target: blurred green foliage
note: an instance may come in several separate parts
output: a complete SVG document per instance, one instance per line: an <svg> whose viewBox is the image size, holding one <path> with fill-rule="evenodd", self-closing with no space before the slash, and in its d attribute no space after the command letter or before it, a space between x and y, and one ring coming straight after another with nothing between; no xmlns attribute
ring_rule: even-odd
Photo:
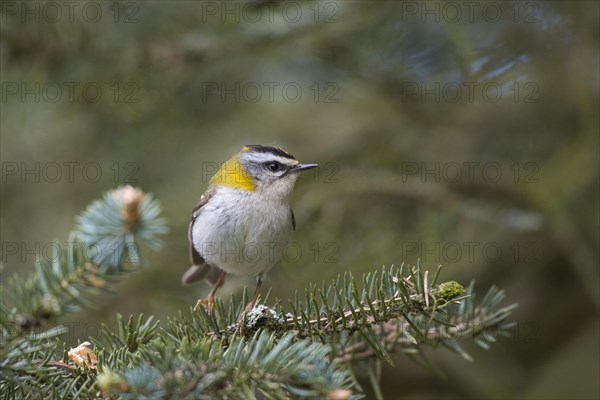
<svg viewBox="0 0 600 400"><path fill-rule="evenodd" d="M125 280L115 295L98 298L99 308L73 316L69 339L73 344L97 333L101 321L114 324L116 312L153 314L160 318L191 305L209 289L201 286L182 290L178 279L189 265L186 232L190 213L215 167L247 143L279 144L304 162L320 162L322 168L301 178L293 200L298 228L288 259L271 273L267 284L279 298L348 270L358 274L392 264L421 261L432 270L443 263L445 277L465 282L475 277L481 290L493 283L506 289L510 302L520 302L514 339L501 341L491 357L472 347L475 364L458 363L452 355L435 354L432 359L447 376L445 380L399 356L395 368L381 371L387 398L598 398L599 219L598 24L599 2L585 1L451 3L437 2L300 1L296 2L86 2L1 2L0 29L2 201L2 278L33 269L35 251L51 258L51 240L65 241L76 215L103 191L127 182L140 186L162 201L170 228L163 251L151 259L149 268ZM229 278L220 295L237 292L251 281Z"/></svg>

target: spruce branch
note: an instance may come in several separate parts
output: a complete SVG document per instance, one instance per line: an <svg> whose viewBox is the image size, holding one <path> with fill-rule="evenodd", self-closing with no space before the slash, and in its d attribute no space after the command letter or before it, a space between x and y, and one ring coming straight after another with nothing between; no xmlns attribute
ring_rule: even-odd
<svg viewBox="0 0 600 400"><path fill-rule="evenodd" d="M153 351L147 353L147 357L126 370L117 371L106 368L98 378L98 385L103 392L116 394L125 399L143 397L210 399L217 398L260 398L283 399L304 397L321 398L338 389L348 390L353 387L352 376L348 370L329 360L328 356L331 350L328 346L308 340L297 341L288 336L281 337L262 331L248 339L233 337L225 348L221 342L205 338L199 341L184 340L174 343L152 342Z"/></svg>
<svg viewBox="0 0 600 400"><path fill-rule="evenodd" d="M306 313L300 311L299 316L292 316L286 320L286 327L301 339L305 337L330 335L344 331L353 332L379 323L397 319L401 317L429 310L436 311L440 310L452 301L458 301L465 292L463 287L455 281L449 281L441 284L429 290L427 294L411 293L401 290L395 291L391 296L387 297L383 287L364 289L359 301L355 285L351 284L351 292L355 303L351 304L348 310L341 308L328 315L327 305L320 308L320 317L309 319ZM429 309L429 297L434 299L435 308ZM327 299L318 288L316 295L323 299ZM316 303L314 294L309 299L311 303ZM292 310L297 310L302 307L294 306ZM372 279L371 283L377 283L377 279ZM392 280L396 282L397 278L393 277ZM393 274L393 268L388 273ZM365 280L370 280L369 275ZM333 306L330 310L334 310Z"/></svg>
<svg viewBox="0 0 600 400"><path fill-rule="evenodd" d="M64 327L54 327L41 333L29 332L22 332L20 328L14 325L12 315L7 315L3 309L0 315L0 323L2 331L2 339L0 343L0 376L0 398L13 399L29 396L37 396L41 399L45 389L39 386L39 377L46 377L51 375L54 369L46 365L58 347L53 339L64 332Z"/></svg>
<svg viewBox="0 0 600 400"><path fill-rule="evenodd" d="M466 289L454 281L439 283L440 267L432 274L420 267L391 267L356 278L347 272L329 283L310 284L301 297L297 294L291 299L269 301L269 296L245 315L246 289L239 301L233 295L227 303L217 298L215 312L210 315L203 309L173 317L162 328L154 318L117 316L117 331L102 326L100 335L69 350L58 338L63 329L44 324L67 312L92 305L89 297L96 292L110 289L111 280L133 269L127 261L140 262L138 242L154 247L160 245L157 235L166 231L165 222L159 217L160 207L150 196L129 186L105 194L103 200L93 203L78 219L77 229L72 233L64 259L37 263L36 273L24 278L12 278L1 292L10 295L10 302L1 301L0 320L2 324L0 393L3 397L29 399L52 398L214 398L358 398L361 390L354 376L365 368L377 394L380 359L392 363L391 353L400 351L425 364L421 347L445 347L471 360L459 343L472 340L485 349L512 326L506 321L515 306L500 307L505 294L494 287L477 303L473 283ZM98 251L91 257L83 257L81 246L95 247Z"/></svg>
<svg viewBox="0 0 600 400"><path fill-rule="evenodd" d="M146 194L140 189L127 185L104 194L103 199L93 202L82 215L77 218L77 236L82 242L95 247L96 251L92 258L92 262L103 272L120 272L124 265L124 260L127 256L130 262L139 263L139 251L136 238L142 241L153 249L160 248L162 241L156 236L167 232L165 220L158 217L161 212L161 207L153 198L151 194Z"/></svg>
<svg viewBox="0 0 600 400"><path fill-rule="evenodd" d="M436 284L438 273L428 282L429 275L417 267L407 270L408 276L401 275L403 268L392 267L363 277L361 291L352 276L347 274L318 289L313 285L305 293L304 302L297 298L289 303L294 312L285 315L279 299L272 308L260 303L246 316L244 337L237 336L237 322L246 302L245 296L239 301L232 297L227 306L219 299L214 315L209 315L202 309L188 317L181 314L170 320L166 328L157 332L155 339L148 340L148 351L133 360L135 368L111 365L99 377L100 387L123 398L132 398L136 395L194 398L254 397L277 398L356 393L358 386L351 378L350 370L366 363L368 372L379 359L391 360L389 353L400 350L409 354L419 354L421 346L445 346L464 355L457 342L473 339L482 343L495 341L494 336L484 334L489 330L504 333L511 326L505 322L514 306L498 308L505 294L493 287L480 303L476 303L472 283L467 290L453 281ZM303 347L308 350L290 357L290 363L300 363L309 360L317 361L313 356L320 353L319 361L346 378L335 380L336 384L315 390L315 382L303 389L290 384L290 375L281 375L282 365L273 363L281 360L282 355L277 350L282 343L288 346L300 343L305 346L310 343L316 347ZM376 385L376 376L372 375L372 383ZM315 370L311 363L309 371Z"/></svg>
<svg viewBox="0 0 600 400"><path fill-rule="evenodd" d="M272 308L260 303L245 317L243 333L248 336L261 329L266 329L279 335L291 335L297 340L306 338L332 344L335 359L345 364L372 358L384 359L392 363L390 353L400 350L411 355L418 354L421 346L437 347L441 345L470 360L470 356L462 349L460 342L472 340L479 346L486 348L500 336L508 336L513 325L506 321L516 305L500 308L500 304L504 298L504 292L492 287L480 303L475 304L474 282L466 289L454 281L436 284L440 273L439 267L430 282L428 273L419 266L412 268L403 276L404 265L399 268L392 267L364 275L360 291L356 279L350 274L341 275L328 285L324 283L319 287L312 285L305 292L305 297L302 302L297 295L288 301L291 311L286 314L279 299ZM180 338L185 336L225 341L239 331L238 326L245 299L237 303L233 297L226 308L222 301L217 302L216 312L212 316L201 310L190 319L181 319L172 326L173 335Z"/></svg>
<svg viewBox="0 0 600 400"><path fill-rule="evenodd" d="M69 234L69 239L61 249L53 248L55 253L50 261L40 257L36 262L36 272L24 277L16 276L9 278L7 285L1 288L2 306L11 317L11 322L26 330L38 327L50 320L55 319L67 312L75 312L84 307L93 307L93 303L88 296L109 289L111 275L126 271L126 257L135 264L139 260L137 239L155 249L161 243L157 236L166 232L166 224L164 219L158 217L161 207L150 195L130 186L125 186L106 193L103 200L94 202L78 219L78 228Z"/></svg>
<svg viewBox="0 0 600 400"><path fill-rule="evenodd" d="M329 285L323 283L320 288L313 284L305 292L305 297L302 302L297 295L288 301L291 313L285 313L278 299L274 310L262 305L255 307L245 318L245 333L250 336L258 329L266 327L273 331L291 333L299 339L309 337L325 337L337 334L343 331L351 333L376 324L419 313L425 313L430 316L443 309L452 302L457 302L465 298L465 289L455 281L451 281L435 285L430 288L425 285L414 285L411 280L417 280L421 272L419 268L413 268L408 277L402 277L403 267L397 268L393 266L380 272L365 274L362 280L362 290L359 291L357 283L351 273L341 275ZM226 311L223 302L217 302L217 310L212 317L200 309L198 316L198 330L217 339L229 336L238 330L236 324L240 319L242 301L238 305L233 298Z"/></svg>
<svg viewBox="0 0 600 400"><path fill-rule="evenodd" d="M55 398L77 396L94 385L96 373L87 368L82 369L74 367L67 359L65 349L63 360L57 361L55 357L65 345L57 341L58 336L66 330L60 326L48 326L47 322L55 320L65 313L76 311L84 307L94 307L89 295L108 289L110 281L115 279L117 273L128 271L126 261L138 262L138 241L154 249L161 244L156 235L166 232L165 220L159 217L161 207L151 196L129 186L123 186L105 194L103 200L93 203L79 219L79 227L69 235L69 239L61 248L53 247L55 253L51 261L39 258L35 265L35 272L24 277L16 276L10 278L0 289L0 315L1 333L0 350L2 379L0 383L0 395L4 398ZM69 352L70 361L76 361L79 354ZM90 248L96 250L91 259L85 256Z"/></svg>
<svg viewBox="0 0 600 400"><path fill-rule="evenodd" d="M504 292L492 286L484 299L479 305L474 306L475 296L473 292L474 285L471 284L467 292L468 297L463 300L458 307L455 303L445 316L438 319L439 323L423 327L424 318L417 319L413 318L413 323L419 326L423 326L420 333L415 333L412 326L406 321L399 320L391 321L372 327L385 350L389 352L400 350L405 351L409 354L415 354L414 349L419 343L414 337L421 335L424 344L434 347L441 345L457 353L468 361L474 361L460 346L459 341L472 340L478 345L486 350L490 348L489 343L493 343L501 336L508 336L515 324L506 321L516 306L515 304L498 309L499 304L504 298ZM335 359L340 362L354 362L376 357L376 352L365 342L360 340L343 348Z"/></svg>

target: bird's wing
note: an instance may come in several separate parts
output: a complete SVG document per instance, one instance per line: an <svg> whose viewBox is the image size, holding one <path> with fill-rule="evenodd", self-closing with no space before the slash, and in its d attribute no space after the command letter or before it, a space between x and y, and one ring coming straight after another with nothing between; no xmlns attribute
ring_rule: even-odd
<svg viewBox="0 0 600 400"><path fill-rule="evenodd" d="M190 254L191 267L184 273L181 280L183 285L188 285L204 279L215 285L221 272L216 268L210 266L196 249L193 242L193 226L198 216L201 212L203 208L214 194L214 190L209 189L201 197L199 201L193 209L188 231L188 235Z"/></svg>
<svg viewBox="0 0 600 400"><path fill-rule="evenodd" d="M293 210L290 208L291 219L293 231L295 231L296 227L295 215L294 214Z"/></svg>

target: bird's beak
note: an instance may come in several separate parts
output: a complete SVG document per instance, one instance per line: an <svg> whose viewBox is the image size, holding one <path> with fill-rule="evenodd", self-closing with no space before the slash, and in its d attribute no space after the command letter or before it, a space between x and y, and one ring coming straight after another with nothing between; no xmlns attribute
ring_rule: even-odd
<svg viewBox="0 0 600 400"><path fill-rule="evenodd" d="M310 169L315 168L319 166L319 164L299 164L295 166L292 169L293 172L299 172L301 171Z"/></svg>

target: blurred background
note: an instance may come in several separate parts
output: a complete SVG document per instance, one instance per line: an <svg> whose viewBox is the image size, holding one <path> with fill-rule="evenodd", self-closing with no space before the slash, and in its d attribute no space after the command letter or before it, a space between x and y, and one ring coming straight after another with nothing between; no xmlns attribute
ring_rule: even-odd
<svg viewBox="0 0 600 400"><path fill-rule="evenodd" d="M397 354L395 368L384 366L381 382L386 398L451 398L588 399L599 397L599 128L599 3L594 1L508 2L293 1L237 2L22 2L2 1L0 50L2 191L1 195L2 277L32 272L36 255L51 257L52 242L66 242L76 215L105 191L126 183L141 187L161 201L170 230L160 253L145 251L142 271L123 278L114 293L96 297L98 309L67 316L69 345L98 333L99 323L114 324L117 313L155 315L161 320L187 309L208 292L208 286L180 287L180 277L189 266L187 232L190 213L216 167L246 144L276 144L288 150L303 162L319 162L322 168L304 173L292 197L297 224L293 245L281 265L272 271L264 287L272 287L272 296L286 299L312 282L326 281L348 270L357 275L394 264L421 262L430 271L443 264L442 278L467 284L475 278L479 294L494 284L506 290L508 303L519 303L513 337L501 340L488 352L466 343L476 362L469 363L442 349L428 353L445 378ZM219 294L226 298L255 281L230 277Z"/></svg>

